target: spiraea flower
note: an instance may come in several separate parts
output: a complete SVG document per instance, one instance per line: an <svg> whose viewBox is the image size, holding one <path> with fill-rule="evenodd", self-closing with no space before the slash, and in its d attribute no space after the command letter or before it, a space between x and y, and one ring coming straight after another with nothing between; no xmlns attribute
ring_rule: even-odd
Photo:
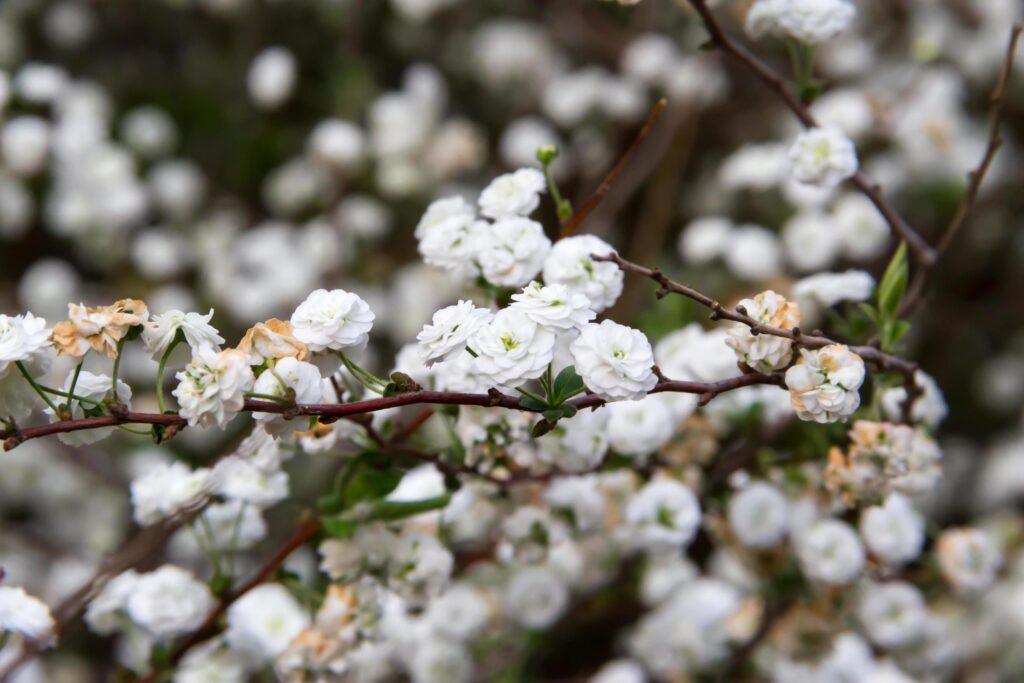
<svg viewBox="0 0 1024 683"><path fill-rule="evenodd" d="M35 317L32 313L14 316L0 315L0 366L6 367L9 362L27 361L38 355L51 345L50 338L50 331L46 326L45 319Z"/></svg>
<svg viewBox="0 0 1024 683"><path fill-rule="evenodd" d="M937 429L948 413L948 408L942 392L935 379L923 371L919 369L914 376L915 384L922 389L922 393L915 398L911 405L910 418L916 423L920 423L932 430ZM901 420L907 395L906 388L901 386L888 388L882 393L882 406L887 418L892 421Z"/></svg>
<svg viewBox="0 0 1024 683"><path fill-rule="evenodd" d="M857 173L859 164L855 146L842 130L835 128L814 128L801 133L789 149L789 160L794 178L801 183L823 187L833 187Z"/></svg>
<svg viewBox="0 0 1024 683"><path fill-rule="evenodd" d="M869 507L861 515L859 529L867 548L873 556L888 566L897 567L916 559L921 553L925 539L925 520L913 507L907 498L897 493L893 493L887 497L882 505Z"/></svg>
<svg viewBox="0 0 1024 683"><path fill-rule="evenodd" d="M206 316L193 312L183 312L179 310L170 310L162 314L156 314L145 324L142 336L146 348L156 356L160 356L171 344L180 330L190 348L195 348L205 344L218 348L225 340L214 327L209 324L213 314L212 308Z"/></svg>
<svg viewBox="0 0 1024 683"><path fill-rule="evenodd" d="M730 500L728 508L728 518L732 531L743 545L752 548L764 548L776 545L786 536L789 524L789 505L783 493L775 486L766 482L755 482L743 488Z"/></svg>
<svg viewBox="0 0 1024 683"><path fill-rule="evenodd" d="M69 372L63 385L63 392L70 392L74 384L74 395L86 399L73 401L70 418L80 419L86 416L86 410L90 410L100 403L111 394L113 382L111 377L82 370L75 381L75 371ZM58 434L59 440L68 445L79 446L91 444L108 437L116 430L113 426L93 429L68 432ZM132 391L129 385L119 379L116 386L115 398L120 401L129 409L132 396ZM48 407L43 410L52 424L63 419ZM60 403L70 403L70 399L62 397Z"/></svg>
<svg viewBox="0 0 1024 683"><path fill-rule="evenodd" d="M570 348L576 369L588 389L608 401L623 400L639 400L652 390L657 383L657 378L653 371L654 361L652 348L646 336L640 331L605 319L600 324L589 323L583 327L579 337L572 342Z"/></svg>
<svg viewBox="0 0 1024 683"><path fill-rule="evenodd" d="M192 469L186 463L176 461L159 465L131 482L130 489L134 518L139 525L146 526L154 524L179 512L197 504L206 498L211 489L211 471L206 468Z"/></svg>
<svg viewBox="0 0 1024 683"><path fill-rule="evenodd" d="M472 278L480 273L476 260L476 252L481 235L487 230L487 223L477 219L474 208L461 197L456 196L437 200L430 204L417 226L414 234L418 241L418 249L426 264L442 268L462 277Z"/></svg>
<svg viewBox="0 0 1024 683"><path fill-rule="evenodd" d="M166 565L152 572L140 575L136 581L126 603L127 612L132 621L158 641L166 641L197 629L204 621L215 604L215 599L207 585L185 569L172 565Z"/></svg>
<svg viewBox="0 0 1024 683"><path fill-rule="evenodd" d="M958 528L945 531L937 540L937 553L942 574L954 589L961 593L970 594L980 592L992 584L1002 563L1002 554L997 544L990 534L984 530L972 528Z"/></svg>
<svg viewBox="0 0 1024 683"><path fill-rule="evenodd" d="M817 522L798 536L796 546L797 557L803 572L809 579L829 584L840 585L851 583L861 573L865 560L864 549L856 533L846 524L836 519L824 519Z"/></svg>
<svg viewBox="0 0 1024 683"><path fill-rule="evenodd" d="M832 39L847 29L856 15L856 7L848 0L757 0L750 9L746 18L746 29L748 34L755 38L768 34L790 37L809 44L817 44Z"/></svg>
<svg viewBox="0 0 1024 683"><path fill-rule="evenodd" d="M460 300L457 304L446 307L435 312L430 323L425 325L417 337L420 357L425 365L429 367L438 362L448 360L460 354L466 353L465 349L468 339L474 335L480 327L488 323L494 317L490 309L478 308L469 300Z"/></svg>
<svg viewBox="0 0 1024 683"><path fill-rule="evenodd" d="M477 242L476 257L483 277L492 284L505 287L520 287L530 282L540 271L551 248L551 243L540 224L530 219L522 217L510 217L495 222L482 231Z"/></svg>
<svg viewBox="0 0 1024 683"><path fill-rule="evenodd" d="M601 312L615 303L622 292L624 275L615 263L594 261L592 255L608 255L615 251L609 244L598 238L591 235L579 235L559 240L550 251L543 265L543 278L546 285L562 284L568 287L570 291L585 294L595 312Z"/></svg>
<svg viewBox="0 0 1024 683"><path fill-rule="evenodd" d="M543 173L535 169L524 168L511 173L495 177L480 195L478 202L483 215L495 220L517 216L528 216L539 206L540 196L546 189L546 183Z"/></svg>
<svg viewBox="0 0 1024 683"><path fill-rule="evenodd" d="M261 394L289 398L300 404L317 403L323 399L323 379L316 366L288 356L276 362L273 367L266 370L257 378L253 386L253 392ZM253 417L264 425L268 433L278 436L288 430L288 422L278 413L254 412Z"/></svg>
<svg viewBox="0 0 1024 683"><path fill-rule="evenodd" d="M567 286L560 284L543 285L534 280L520 292L512 295L512 302L509 307L519 311L538 324L549 328L556 332L580 328L597 316L585 295L572 292Z"/></svg>
<svg viewBox="0 0 1024 683"><path fill-rule="evenodd" d="M846 454L836 447L831 450L825 474L826 486L848 503L886 495L890 490L913 496L931 490L941 475L941 451L933 439L920 430L904 425L857 420L850 432L851 444Z"/></svg>
<svg viewBox="0 0 1024 683"><path fill-rule="evenodd" d="M32 640L45 641L52 637L54 628L54 620L47 605L37 598L29 594L21 587L0 586L0 634L7 633L19 633Z"/></svg>
<svg viewBox="0 0 1024 683"><path fill-rule="evenodd" d="M330 290L318 289L313 292L297 307L290 320L294 336L306 345L309 351L340 350L365 347L375 316L368 304L358 295L340 289Z"/></svg>
<svg viewBox="0 0 1024 683"><path fill-rule="evenodd" d="M652 481L639 490L629 503L626 510L626 522L630 530L630 537L639 547L657 549L677 548L688 545L695 536L701 521L701 511L696 497L688 487L673 479L660 478Z"/></svg>
<svg viewBox="0 0 1024 683"><path fill-rule="evenodd" d="M540 377L551 362L554 350L555 334L548 329L540 326L520 312L507 308L498 312L490 322L480 328L469 341L469 346L476 355L474 366L479 374L487 378L493 386L501 388L514 388L528 380Z"/></svg>
<svg viewBox="0 0 1024 683"><path fill-rule="evenodd" d="M294 335L291 323L277 319L271 319L264 322L258 323L247 331L236 348L248 356L250 365L260 365L269 360L275 360L292 357L302 361L307 357L309 350L304 343Z"/></svg>
<svg viewBox="0 0 1024 683"><path fill-rule="evenodd" d="M244 392L251 390L254 382L254 376L249 363L249 353L238 349L217 350L211 346L204 345L193 350L192 362L182 371L176 374L179 383L173 392L180 406L180 415L188 420L190 426L201 425L205 427L216 425L223 429L227 424L244 406Z"/></svg>
<svg viewBox="0 0 1024 683"><path fill-rule="evenodd" d="M528 567L517 572L508 583L505 595L505 605L511 619L528 628L538 629L550 626L562 615L569 603L569 592L564 582L548 567Z"/></svg>
<svg viewBox="0 0 1024 683"><path fill-rule="evenodd" d="M141 300L125 299L108 306L88 308L80 304L69 304L69 320L61 322L54 326L52 333L53 344L59 353L79 359L91 350L105 353L110 358L116 358L118 343L129 331L132 327L145 323L149 316L147 307Z"/></svg>
<svg viewBox="0 0 1024 683"><path fill-rule="evenodd" d="M846 346L835 344L815 350L801 349L801 359L786 371L785 381L790 393L791 403L799 418L803 420L827 423L845 419L855 411L860 404L859 390L864 380L865 370L863 360Z"/></svg>
<svg viewBox="0 0 1024 683"><path fill-rule="evenodd" d="M859 597L858 616L869 638L877 645L884 648L900 648L915 644L924 637L929 619L927 607L920 591L913 585L901 580L877 585L869 584L864 587Z"/></svg>
<svg viewBox="0 0 1024 683"><path fill-rule="evenodd" d="M792 358L792 340L768 334L754 335L746 324L736 323L729 331L729 336L726 342L735 352L739 361L762 373L768 373L785 367ZM750 299L743 299L738 304L746 310L748 315L759 322L783 329L790 330L798 326L800 322L800 311L798 306L771 290L767 290Z"/></svg>
<svg viewBox="0 0 1024 683"><path fill-rule="evenodd" d="M226 639L230 646L244 654L258 665L266 664L283 653L291 641L311 623L307 612L283 585L268 583L253 589L234 602L227 612L227 624Z"/></svg>

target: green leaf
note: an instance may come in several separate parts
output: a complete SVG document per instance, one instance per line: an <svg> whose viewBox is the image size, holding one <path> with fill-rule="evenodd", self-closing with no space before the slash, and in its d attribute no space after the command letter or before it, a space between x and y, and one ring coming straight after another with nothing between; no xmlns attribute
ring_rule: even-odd
<svg viewBox="0 0 1024 683"><path fill-rule="evenodd" d="M890 261L879 285L877 294L879 312L883 320L892 320L896 318L906 290L908 277L907 254L906 244L901 242Z"/></svg>
<svg viewBox="0 0 1024 683"><path fill-rule="evenodd" d="M385 397L389 397L394 395L400 393L400 387L394 382L389 382L385 387L382 396Z"/></svg>
<svg viewBox="0 0 1024 683"><path fill-rule="evenodd" d="M862 311L871 321L878 325L879 319L879 315L878 311L875 307L868 303L860 303L859 306Z"/></svg>
<svg viewBox="0 0 1024 683"><path fill-rule="evenodd" d="M542 419L535 424L532 430L531 434L533 438L540 438L552 430L556 426L557 422L546 419Z"/></svg>
<svg viewBox="0 0 1024 683"><path fill-rule="evenodd" d="M564 399L582 390L584 385L581 377L579 376L574 367L569 366L560 371L555 380L553 386L554 399L557 403L561 403Z"/></svg>
<svg viewBox="0 0 1024 683"><path fill-rule="evenodd" d="M522 396L519 400L520 405L529 410L540 412L547 410L549 406L547 402L541 400L537 397L531 396Z"/></svg>
<svg viewBox="0 0 1024 683"><path fill-rule="evenodd" d="M566 403L561 406L562 414L564 418L570 418L576 415L578 411L577 407L574 405Z"/></svg>
<svg viewBox="0 0 1024 683"><path fill-rule="evenodd" d="M446 507L450 499L450 494L446 493L439 496L416 501L388 501L384 500L376 502L369 512L363 517L364 521L394 521L426 512Z"/></svg>
<svg viewBox="0 0 1024 683"><path fill-rule="evenodd" d="M542 414L546 420L553 422L558 420L563 416L563 412L561 408L554 408L543 411Z"/></svg>
<svg viewBox="0 0 1024 683"><path fill-rule="evenodd" d="M351 507L362 501L378 499L382 498L395 489L402 478L404 474L396 470L386 469L376 469L368 467L361 467L348 481L342 495L346 507Z"/></svg>

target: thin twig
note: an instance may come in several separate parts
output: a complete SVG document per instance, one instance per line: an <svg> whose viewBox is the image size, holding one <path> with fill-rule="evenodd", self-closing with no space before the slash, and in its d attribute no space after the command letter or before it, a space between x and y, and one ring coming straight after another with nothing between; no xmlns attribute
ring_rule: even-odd
<svg viewBox="0 0 1024 683"><path fill-rule="evenodd" d="M946 252L965 224L975 205L983 183L1003 142L1001 127L1006 87L1012 75L1015 55L1024 26L1020 23L1015 23L1012 28L1001 69L989 100L989 114L988 143L981 159L976 168L968 173L968 183L965 193L956 213L946 228L936 247L936 262L918 269L902 305L900 315L905 316L912 312L922 297L938 259Z"/></svg>
<svg viewBox="0 0 1024 683"><path fill-rule="evenodd" d="M704 0L688 0L690 4L701 17L709 34L712 43L748 69L780 98L805 128L814 128L819 125L812 113L789 88L786 80L771 67L725 33ZM906 222L884 197L879 187L859 171L850 181L873 203L891 227L908 245L915 258L916 262L927 267L934 262L936 255L935 249L928 244L915 229Z"/></svg>
<svg viewBox="0 0 1024 683"><path fill-rule="evenodd" d="M519 398L493 390L486 394L447 392L421 390L391 396L339 404L307 404L285 405L275 402L245 399L243 411L281 414L289 417L314 416L331 420L366 414L402 406L420 404L464 405L487 407L497 407L528 412L541 412L540 409L529 408L521 404ZM10 450L26 440L62 433L128 424L149 424L180 429L187 427L187 420L178 415L132 412L127 411L119 415L101 416L62 421L36 427L20 428L5 435L4 450ZM781 384L779 376L753 373L718 382L701 382L677 380L665 380L658 383L651 392L691 393L712 398L721 393L756 384ZM606 402L596 395L588 394L569 401L578 409L602 406Z"/></svg>
<svg viewBox="0 0 1024 683"><path fill-rule="evenodd" d="M617 177L622 173L632 156L648 136L653 126L667 105L667 100L662 98L654 106L632 142L593 193L570 218L563 223L560 237L567 237L572 235L585 218L598 206L604 197L610 190Z"/></svg>

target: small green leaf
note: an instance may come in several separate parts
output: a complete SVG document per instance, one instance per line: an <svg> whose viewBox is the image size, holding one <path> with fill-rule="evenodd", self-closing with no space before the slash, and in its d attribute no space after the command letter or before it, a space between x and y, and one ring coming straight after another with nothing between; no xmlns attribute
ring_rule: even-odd
<svg viewBox="0 0 1024 683"><path fill-rule="evenodd" d="M558 373L553 385L553 391L556 401L559 402L583 389L583 381L576 371L574 367L568 366Z"/></svg>
<svg viewBox="0 0 1024 683"><path fill-rule="evenodd" d="M368 467L361 467L348 481L342 496L346 507L351 507L360 502L382 498L395 489L403 477L403 473L395 470L385 469L376 469Z"/></svg>
<svg viewBox="0 0 1024 683"><path fill-rule="evenodd" d="M877 325L879 320L879 314L877 309L872 305L868 303L860 303L859 306L862 311L869 319Z"/></svg>
<svg viewBox="0 0 1024 683"><path fill-rule="evenodd" d="M357 526L357 521L344 515L335 515L322 517L322 521L323 527L327 534L333 537L345 539L351 538Z"/></svg>
<svg viewBox="0 0 1024 683"><path fill-rule="evenodd" d="M519 400L520 405L524 407L525 409L533 411L540 412L547 410L549 406L547 402L540 400L536 397L530 396L522 396Z"/></svg>
<svg viewBox="0 0 1024 683"><path fill-rule="evenodd" d="M385 387L383 393L383 397L389 397L400 393L400 389L399 385L394 382L389 382Z"/></svg>
<svg viewBox="0 0 1024 683"><path fill-rule="evenodd" d="M363 519L367 521L394 521L426 512L446 507L450 499L450 494L446 493L439 496L416 501L377 501Z"/></svg>
<svg viewBox="0 0 1024 683"><path fill-rule="evenodd" d="M571 418L577 414L578 410L576 406L568 403L561 405L562 413L563 417L567 418Z"/></svg>
<svg viewBox="0 0 1024 683"><path fill-rule="evenodd" d="M877 294L879 312L884 320L891 320L896 318L906 289L908 277L907 254L906 244L901 242L890 261L879 285Z"/></svg>
<svg viewBox="0 0 1024 683"><path fill-rule="evenodd" d="M542 414L546 420L553 422L556 421L563 416L563 412L561 408L554 408L543 411Z"/></svg>
<svg viewBox="0 0 1024 683"><path fill-rule="evenodd" d="M546 419L542 419L535 424L532 430L531 434L533 438L540 438L552 430L556 426L557 422Z"/></svg>

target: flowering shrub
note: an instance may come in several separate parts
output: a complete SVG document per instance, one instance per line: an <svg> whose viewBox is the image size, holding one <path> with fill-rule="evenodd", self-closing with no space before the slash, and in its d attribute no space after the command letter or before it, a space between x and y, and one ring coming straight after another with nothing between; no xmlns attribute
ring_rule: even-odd
<svg viewBox="0 0 1024 683"><path fill-rule="evenodd" d="M918 681L1020 679L1022 517L1012 504L1024 494L1020 432L974 464L965 388L942 389L961 353L984 380L983 430L995 431L998 411L1024 401L1019 357L988 359L969 335L944 273L957 259L955 243L974 214L1000 218L988 192L1015 179L997 153L1023 93L1013 77L1022 7L1006 0L971 9L915 0L897 22L886 3L816 0L555 3L501 9L458 0L256 3L243 0L149 1L145 10L68 0L0 5L0 236L25 255L10 313L0 316L0 681L308 682L528 680L651 681ZM134 64L132 45L113 42L121 76L88 81L94 46L134 23L157 36L182 24L202 29L177 39L187 95L126 108L166 75L159 45ZM993 85L986 128L964 97ZM214 56L228 33L247 58Z"/></svg>

